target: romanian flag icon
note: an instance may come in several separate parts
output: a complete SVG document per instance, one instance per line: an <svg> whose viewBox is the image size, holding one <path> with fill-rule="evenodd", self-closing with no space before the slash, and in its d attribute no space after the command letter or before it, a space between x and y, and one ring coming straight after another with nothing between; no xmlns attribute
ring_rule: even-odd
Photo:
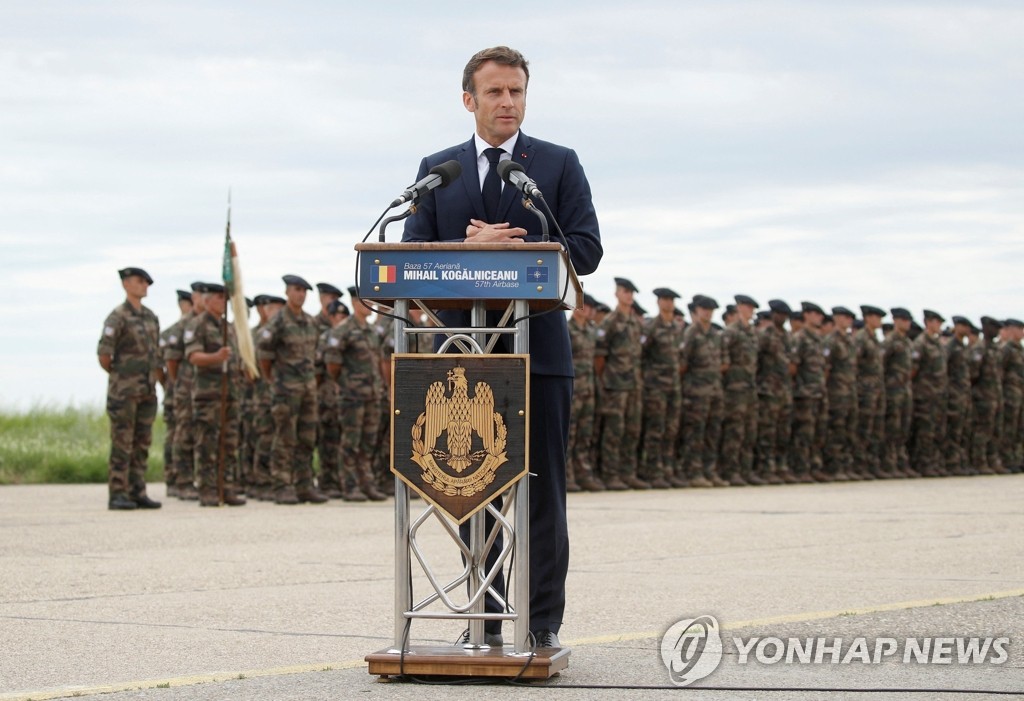
<svg viewBox="0 0 1024 701"><path fill-rule="evenodd" d="M376 267L376 274L374 282L383 283L396 283L396 266L392 265L380 265Z"/></svg>

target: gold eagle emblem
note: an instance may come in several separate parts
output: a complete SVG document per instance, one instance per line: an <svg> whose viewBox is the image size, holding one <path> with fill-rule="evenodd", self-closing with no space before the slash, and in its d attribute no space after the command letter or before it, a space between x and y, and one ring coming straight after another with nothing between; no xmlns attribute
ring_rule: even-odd
<svg viewBox="0 0 1024 701"><path fill-rule="evenodd" d="M421 413L412 428L413 461L423 469L422 477L426 483L450 496L469 496L485 488L494 478L494 473L500 465L507 461L505 450L507 430L500 414L494 411L494 393L486 382L476 382L473 398L469 396L469 383L464 366L456 366L447 372L447 383L439 381L432 383L426 392L425 411ZM473 451L473 434L479 437L481 448ZM454 475L438 466L438 461L447 465ZM462 476L465 471L478 463L480 467ZM443 437L445 450L440 445Z"/></svg>

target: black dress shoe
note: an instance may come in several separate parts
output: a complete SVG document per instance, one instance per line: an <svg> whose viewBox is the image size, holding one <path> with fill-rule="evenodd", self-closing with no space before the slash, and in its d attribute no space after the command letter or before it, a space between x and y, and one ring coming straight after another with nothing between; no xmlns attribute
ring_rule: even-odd
<svg viewBox="0 0 1024 701"><path fill-rule="evenodd" d="M494 648L501 648L504 646L502 633L490 633L485 631L485 637L484 644ZM468 646L470 643L470 632L467 628L456 645L459 646Z"/></svg>
<svg viewBox="0 0 1024 701"><path fill-rule="evenodd" d="M142 495L134 496L132 499L139 509L158 509L162 506L161 502L155 501L144 494Z"/></svg>
<svg viewBox="0 0 1024 701"><path fill-rule="evenodd" d="M134 510L138 508L138 506L135 501L125 494L122 493L118 493L110 496L108 504L108 510Z"/></svg>
<svg viewBox="0 0 1024 701"><path fill-rule="evenodd" d="M540 630L535 633L536 647L537 649L544 648L561 648L560 642L556 633L549 630Z"/></svg>

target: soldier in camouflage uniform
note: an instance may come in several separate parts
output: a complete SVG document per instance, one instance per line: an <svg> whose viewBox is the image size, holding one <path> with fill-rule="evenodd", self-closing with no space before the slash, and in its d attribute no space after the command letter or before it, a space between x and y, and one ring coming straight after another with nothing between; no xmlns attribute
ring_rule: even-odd
<svg viewBox="0 0 1024 701"><path fill-rule="evenodd" d="M758 353L758 338L752 323L754 313L759 305L754 299L746 295L736 295L736 317L727 327L722 335L723 380L724 396L724 416L720 454L720 470L722 477L735 486L751 484L758 485L767 483L755 472L753 455L757 439L758 409L757 373Z"/></svg>
<svg viewBox="0 0 1024 701"><path fill-rule="evenodd" d="M910 467L908 450L912 405L912 387L911 383L912 359L911 341L908 336L912 320L910 312L903 308L892 308L893 327L883 343L883 363L886 392L885 404L886 408L884 470L887 477L915 477L920 476Z"/></svg>
<svg viewBox="0 0 1024 701"><path fill-rule="evenodd" d="M273 483L270 470L270 466L274 434L274 423L272 413L272 400L271 383L261 375L253 384L252 431L254 435L254 447L251 465L247 467L248 473L246 484L246 492L248 496L264 501L274 500ZM258 346L260 333L266 324L284 307L286 300L278 296L266 295L257 295L254 300L259 317L259 324L251 330L254 347Z"/></svg>
<svg viewBox="0 0 1024 701"><path fill-rule="evenodd" d="M784 397L785 402L779 428L779 433L777 437L779 453L783 456L780 465L785 476L793 474L788 465L791 448L794 403L793 386L793 374L795 366L790 361L790 380L787 392ZM789 321L790 330L786 337L787 351L791 360L795 348L794 341L795 335L804 327L804 316L802 310L792 310Z"/></svg>
<svg viewBox="0 0 1024 701"><path fill-rule="evenodd" d="M339 311L341 302L338 298L328 304L326 311L326 317L330 325L320 333L317 344L315 363L315 372L317 380L318 414L320 421L318 440L319 472L317 480L319 488L328 498L341 499L343 495L340 463L341 449L341 434L339 390L336 380L328 375L324 358L331 329L343 322L345 317Z"/></svg>
<svg viewBox="0 0 1024 701"><path fill-rule="evenodd" d="M657 298L659 314L644 322L641 338L642 355L643 399L643 463L639 470L639 476L656 488L667 488L684 485L683 481L675 475L677 459L675 450L678 437L681 408L680 352L682 344L683 330L674 320L674 300L680 296L670 288L658 288L653 291Z"/></svg>
<svg viewBox="0 0 1024 701"><path fill-rule="evenodd" d="M963 316L953 316L953 335L943 348L946 356L947 378L946 427L942 439L942 450L947 474L956 475L965 475L974 474L969 463L968 454L964 446L964 437L970 414L971 390L970 368L968 362L967 338L972 323Z"/></svg>
<svg viewBox="0 0 1024 701"><path fill-rule="evenodd" d="M597 331L592 321L596 302L589 294L585 294L583 308L574 310L571 318L567 324L573 356L574 378L567 453L567 491L604 491L604 486L594 474L591 456L596 408L595 403L595 387L594 362L597 338Z"/></svg>
<svg viewBox="0 0 1024 701"><path fill-rule="evenodd" d="M813 469L819 458L814 452L819 443L816 433L819 426L817 418L824 411L826 382L825 373L825 359L823 345L819 330L825 314L818 304L804 301L802 305L804 324L793 336L791 356L791 371L793 378L793 409L789 467L793 474L802 481L827 481L828 477Z"/></svg>
<svg viewBox="0 0 1024 701"><path fill-rule="evenodd" d="M326 372L338 382L342 419L341 461L344 498L349 501L384 500L387 496L377 488L378 479L373 467L374 453L377 446L381 414L380 403L385 389L381 372L383 356L381 335L367 322L373 310L359 301L356 288L349 288L353 298L352 315L329 332L324 357Z"/></svg>
<svg viewBox="0 0 1024 701"><path fill-rule="evenodd" d="M164 466L166 493L168 497L178 497L175 466L173 459L173 440L175 431L174 398L174 381L167 367L165 349L169 343L176 343L182 336L184 328L183 321L192 309L192 292L177 289L177 299L181 316L177 321L160 333L160 359L164 367L165 374L163 408L163 414L165 426L164 459Z"/></svg>
<svg viewBox="0 0 1024 701"><path fill-rule="evenodd" d="M395 351L394 318L378 313L372 326L380 339L382 355L381 360L381 376L383 381L379 405L381 414L374 452L374 474L377 484L377 489L388 496L393 496L395 476L390 472L391 460L391 413L390 390L392 357ZM410 347L414 348L418 340L414 334L410 341ZM352 296L354 303L361 303L356 296Z"/></svg>
<svg viewBox="0 0 1024 701"><path fill-rule="evenodd" d="M111 450L109 459L108 508L114 510L155 509L162 505L147 496L145 477L153 424L157 409L156 383L164 381L159 354L159 322L155 314L141 303L153 281L147 272L140 268L130 267L118 271L127 300L112 311L105 321L97 352L100 365L108 375L108 383L106 408L111 427Z"/></svg>
<svg viewBox="0 0 1024 701"><path fill-rule="evenodd" d="M727 482L717 474L717 444L721 430L722 376L722 358L720 336L712 329L711 316L718 303L706 295L696 295L693 299L695 321L684 333L680 370L682 376L681 463L682 477L692 487L727 486ZM708 451L711 442L715 445L715 453Z"/></svg>
<svg viewBox="0 0 1024 701"><path fill-rule="evenodd" d="M888 312L876 306L862 304L863 327L854 335L854 348L857 377L856 393L857 401L857 439L853 444L856 465L862 478L871 479L883 476L882 463L884 446L885 394L884 371L881 345L876 334Z"/></svg>
<svg viewBox="0 0 1024 701"><path fill-rule="evenodd" d="M312 455L317 433L317 404L314 365L317 334L314 318L302 310L307 291L313 288L299 276L287 275L282 277L286 285L286 306L266 324L259 334L259 359L263 376L272 386L272 414L274 421L274 435L271 460L271 475L277 504L322 503L328 499L315 488L312 466Z"/></svg>
<svg viewBox="0 0 1024 701"><path fill-rule="evenodd" d="M862 479L860 473L854 469L853 458L857 424L856 412L857 406L856 385L857 381L856 352L850 331L855 317L854 312L843 306L835 306L832 311L835 328L824 338L823 351L826 357L827 425L827 438L824 450L824 471L832 480Z"/></svg>
<svg viewBox="0 0 1024 701"><path fill-rule="evenodd" d="M769 303L771 324L757 333L758 351L756 382L758 397L758 418L755 472L766 481L773 484L799 481L783 467L784 448L778 441L780 422L789 420L786 412L787 396L791 398L791 384L788 342L785 326L791 315L791 309L785 301L773 298Z"/></svg>
<svg viewBox="0 0 1024 701"><path fill-rule="evenodd" d="M969 357L972 380L973 423L971 437L971 466L982 474L995 474L1002 471L999 466L993 459L994 454L998 452L995 437L999 415L1002 404L1002 382L999 350L996 339L1003 324L988 316L981 318L983 337L973 348Z"/></svg>
<svg viewBox="0 0 1024 701"><path fill-rule="evenodd" d="M318 417L317 450L319 460L318 487L330 498L341 498L339 464L341 434L336 385L325 381L323 360L324 346L326 335L334 325L330 307L342 297L342 291L335 286L325 282L316 283L321 309L315 318L318 336L315 364L315 374L317 386Z"/></svg>
<svg viewBox="0 0 1024 701"><path fill-rule="evenodd" d="M200 506L219 506L221 502L219 487L219 470L223 471L223 503L232 506L244 505L246 500L235 492L234 477L238 471L241 384L243 380L237 352L237 342L233 327L223 327L226 304L225 286L208 282L203 293L205 311L187 322L185 330L185 356L194 369L192 388L193 419L195 428L195 474ZM224 338L225 328L228 334L227 345ZM223 465L219 464L223 454Z"/></svg>
<svg viewBox="0 0 1024 701"><path fill-rule="evenodd" d="M194 368L187 360L184 353L185 344L184 331L187 323L205 310L202 292L206 284L198 281L191 284L193 308L181 321L181 331L173 342L169 338L163 352L170 378L174 387L175 431L173 439L172 456L177 497L183 500L198 500L198 493L194 485L194 429L191 394Z"/></svg>
<svg viewBox="0 0 1024 701"><path fill-rule="evenodd" d="M914 470L923 476L935 477L944 473L945 465L939 450L940 441L944 431L947 395L948 375L945 350L941 345L939 336L944 318L935 311L924 309L924 330L914 341L912 347L912 392L913 408L909 447L911 464Z"/></svg>
<svg viewBox="0 0 1024 701"><path fill-rule="evenodd" d="M1002 463L1004 467L1013 472L1020 472L1024 463L1024 446L1022 446L1022 406L1024 406L1024 351L1020 342L1024 334L1024 323L1017 319L1011 318L1004 321L1004 339L1001 344L1001 351L1003 382L1003 403L1002 426L1000 432Z"/></svg>
<svg viewBox="0 0 1024 701"><path fill-rule="evenodd" d="M638 450L641 418L639 398L641 393L642 381L640 376L642 323L633 310L633 296L638 290L632 282L625 278L615 278L617 306L605 319L597 331L597 343L595 353L595 370L601 390L601 402L598 406L603 423L600 448L602 479L607 489L622 490L630 488L645 489L651 486L637 476Z"/></svg>

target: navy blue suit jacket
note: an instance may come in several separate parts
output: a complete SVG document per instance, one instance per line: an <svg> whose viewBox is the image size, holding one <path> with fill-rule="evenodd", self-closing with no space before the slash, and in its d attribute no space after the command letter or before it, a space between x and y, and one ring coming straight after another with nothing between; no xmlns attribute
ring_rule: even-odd
<svg viewBox="0 0 1024 701"><path fill-rule="evenodd" d="M536 183L567 239L570 258L578 275L586 275L595 271L603 254L598 223L592 201L590 187L576 153L571 149L530 137L520 132L512 157ZM406 220L403 241L413 242L462 241L471 218L486 221L479 177L475 144L472 138L467 142L441 151L422 159L416 180L425 177L432 167L454 159L462 165L462 174L458 180L424 198L415 214ZM531 372L536 374L573 377L571 347L564 313L556 311L530 321ZM535 215L521 206L521 192L506 184L503 188L496 223L506 222L527 231L526 241L541 242L541 225ZM445 313L443 320L450 325L468 325L468 314ZM553 223L550 232L552 241L559 241Z"/></svg>

